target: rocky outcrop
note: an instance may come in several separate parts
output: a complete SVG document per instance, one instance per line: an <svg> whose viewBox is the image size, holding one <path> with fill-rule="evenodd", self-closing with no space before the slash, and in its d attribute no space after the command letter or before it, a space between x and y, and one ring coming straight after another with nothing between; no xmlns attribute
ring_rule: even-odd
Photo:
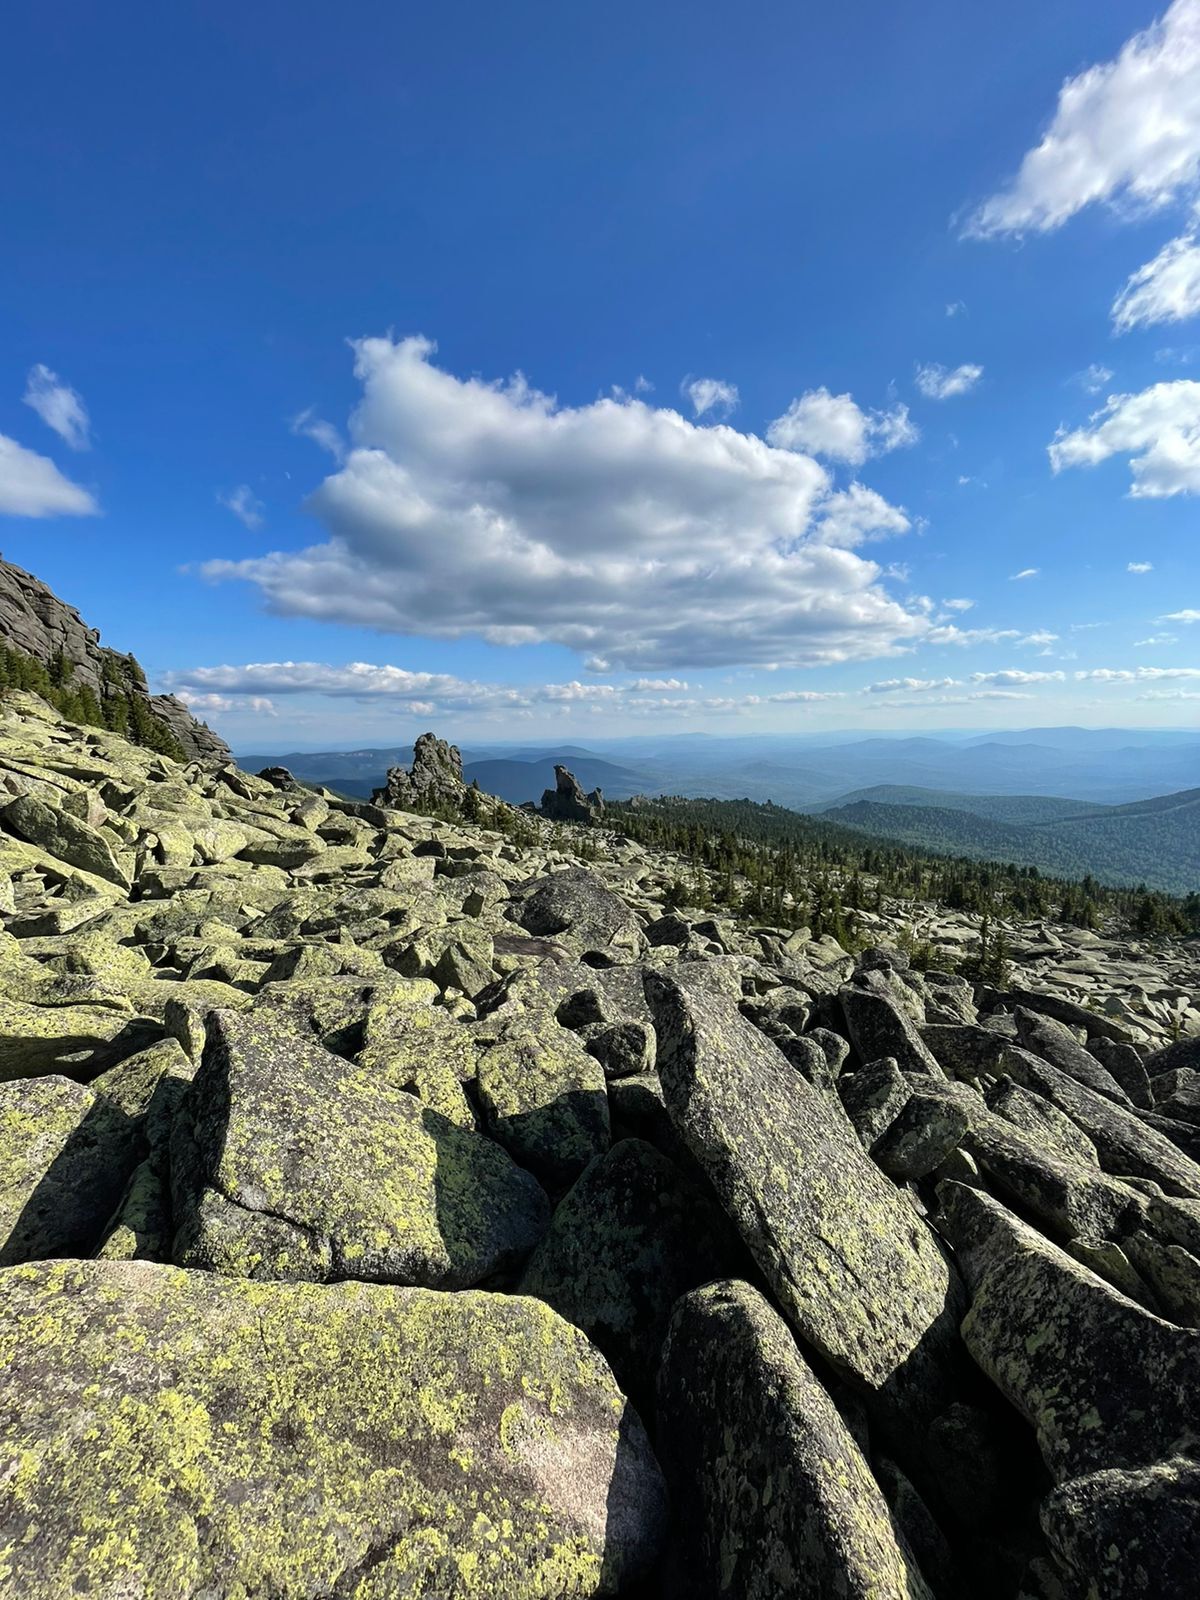
<svg viewBox="0 0 1200 1600"><path fill-rule="evenodd" d="M541 814L549 820L567 822L589 823L601 819L604 811L603 795L599 787L586 795L574 775L564 765L555 765L556 787L543 792L540 808Z"/></svg>
<svg viewBox="0 0 1200 1600"><path fill-rule="evenodd" d="M508 808L494 797L482 795L477 786L468 786L463 780L462 757L458 748L428 732L418 737L414 744L413 759L409 771L397 766L388 770L386 784L372 793L373 805L430 814L437 813L459 816L469 821L481 822Z"/></svg>
<svg viewBox="0 0 1200 1600"><path fill-rule="evenodd" d="M60 677L74 690L87 690L101 707L115 695L138 697L151 717L175 740L186 759L231 760L226 742L190 714L183 702L171 695L149 695L137 660L101 645L99 631L87 625L74 608L59 599L42 581L13 564L0 560L0 642Z"/></svg>
<svg viewBox="0 0 1200 1600"><path fill-rule="evenodd" d="M1076 1600L1095 1595L1181 1600L1194 1590L1200 1377L1200 1101L1190 1002L1110 1016L1132 966L1108 981L1093 962L1097 1008L1022 969L1006 991L913 965L885 943L856 956L827 937L680 904L681 861L591 823L586 832L470 798L446 748L425 740L395 804L365 804L303 787L281 770L179 762L10 691L0 736L0 1594L51 1600L86 1591L161 1600L386 1600L403 1595L506 1600L874 1597ZM1165 987L1196 971L1195 951L1178 942L1157 950Z"/></svg>

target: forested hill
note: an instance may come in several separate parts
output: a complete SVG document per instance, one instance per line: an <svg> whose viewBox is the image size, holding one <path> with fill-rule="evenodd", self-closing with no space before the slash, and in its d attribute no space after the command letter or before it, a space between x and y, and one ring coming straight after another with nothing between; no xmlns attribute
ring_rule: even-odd
<svg viewBox="0 0 1200 1600"><path fill-rule="evenodd" d="M1037 817L1037 808L1047 805L1040 797L1027 797L1032 815L1019 821L1019 807L1012 808L1013 821L979 813L996 806L995 800L959 809L933 803L913 804L880 803L864 799L828 810L822 815L837 824L937 851L969 854L982 859L1013 862L1066 876L1089 874L1110 885L1144 884L1166 892L1184 894L1200 888L1200 788L1119 806L1079 806L1050 817Z"/></svg>
<svg viewBox="0 0 1200 1600"><path fill-rule="evenodd" d="M608 807L605 820L641 842L677 850L695 863L696 882L683 885L695 904L706 895L722 902L738 874L751 881L754 904L745 909L764 916L775 915L789 895L796 903L799 919L837 934L839 917L865 904L857 880L871 880L879 892L941 904L949 909L1004 914L1025 918L1049 916L1087 927L1113 913L1144 932L1200 933L1200 890L1165 891L1154 887L1149 873L1132 874L1125 882L1074 866L1055 872L1001 851L989 857L984 834L972 837L970 828L987 829L988 823L965 814L928 809L931 833L936 820L962 818L963 838L953 843L945 833L940 848L921 840L909 841L885 834L886 818L871 831L825 816L816 818L767 803L673 797L641 798ZM886 813L892 818L921 808L868 806L845 809ZM1022 837L1022 830L993 823L993 839ZM1116 808L1115 828L1121 828L1120 814L1133 808Z"/></svg>

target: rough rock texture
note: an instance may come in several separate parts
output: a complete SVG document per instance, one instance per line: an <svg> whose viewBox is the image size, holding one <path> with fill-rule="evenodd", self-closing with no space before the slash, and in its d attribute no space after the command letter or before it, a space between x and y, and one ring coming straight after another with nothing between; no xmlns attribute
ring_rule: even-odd
<svg viewBox="0 0 1200 1600"><path fill-rule="evenodd" d="M0 1596L373 1600L405 1596L626 1594L630 1600L691 1600L690 1561L725 1594L920 1593L896 1526L940 1600L1074 1600L1191 1593L1200 1333L1200 968L1195 941L1143 937L1113 915L1100 931L1006 918L1015 969L1007 990L969 981L954 968L979 933L978 915L891 899L864 873L872 947L856 955L829 936L740 911L758 888L735 871L701 908L682 903L696 859L636 843L594 818L585 830L458 789L436 743L421 748L427 798L377 806L225 763L175 761L9 688L0 697L0 1229L11 1265L0 1270L0 1324L16 1341L0 1392L15 1431L0 1437ZM623 1397L648 1406L670 1318L690 1333L669 1345L672 1416L654 1434L683 1506L710 1505L713 1517L685 1516L651 1571L662 1489ZM917 929L938 947L939 971L887 947ZM775 1494L783 1459L799 1490Z"/></svg>
<svg viewBox="0 0 1200 1600"><path fill-rule="evenodd" d="M166 1600L236 1600L254 1593L286 1600L413 1595L538 1600L615 1593L651 1566L661 1535L664 1506L660 1476L640 1423L585 1337L535 1300L351 1284L329 1287L249 1284L142 1263L63 1263L11 1268L0 1277L0 1451L9 1467L0 1486L0 1593L49 1600L85 1592Z"/></svg>
<svg viewBox="0 0 1200 1600"><path fill-rule="evenodd" d="M536 1250L521 1280L520 1290L545 1301L589 1335L611 1363L622 1386L639 1398L652 1394L659 1353L672 1307L682 1294L735 1268L738 1256L728 1223L710 1198L652 1146L638 1139L625 1139L588 1166L558 1207L551 1228Z"/></svg>
<svg viewBox="0 0 1200 1600"><path fill-rule="evenodd" d="M521 1261L544 1231L549 1210L541 1188L494 1144L444 1118L401 1090L334 1055L278 1017L217 1012L208 1021L208 1043L183 1116L176 1121L172 1160L179 1231L174 1248L177 1262L245 1277L323 1280L345 1277L444 1288L466 1287Z"/></svg>
<svg viewBox="0 0 1200 1600"><path fill-rule="evenodd" d="M730 1006L659 976L649 982L659 1030L659 1074L670 1114L770 1284L796 1332L843 1372L902 1412L918 1415L936 1405L954 1330L957 1306L955 1276L928 1229L865 1155L851 1132L767 1041Z"/></svg>
<svg viewBox="0 0 1200 1600"><path fill-rule="evenodd" d="M88 687L102 704L115 666L122 685L142 694L148 710L171 730L189 759L231 760L227 745L173 696L150 696L136 672L130 673L133 660L101 645L99 631L85 624L77 611L59 599L40 579L9 562L0 560L0 639L48 668L59 657L72 665L72 686Z"/></svg>
<svg viewBox="0 0 1200 1600"><path fill-rule="evenodd" d="M659 1435L680 1540L681 1592L700 1600L778 1600L825 1595L865 1600L931 1600L931 1593L902 1540L867 1462L823 1386L804 1361L781 1317L747 1283L715 1282L681 1299L672 1318L659 1377Z"/></svg>
<svg viewBox="0 0 1200 1600"><path fill-rule="evenodd" d="M550 820L588 823L603 816L604 805L602 793L599 788L586 795L574 776L565 766L555 765L555 788L543 791L540 808L541 814Z"/></svg>

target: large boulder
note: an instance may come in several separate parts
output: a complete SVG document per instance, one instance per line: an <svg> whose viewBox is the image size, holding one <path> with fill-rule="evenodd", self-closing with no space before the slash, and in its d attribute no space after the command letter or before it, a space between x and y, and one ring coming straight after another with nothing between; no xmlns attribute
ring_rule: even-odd
<svg viewBox="0 0 1200 1600"><path fill-rule="evenodd" d="M553 821L591 822L602 816L604 808L603 796L599 788L586 795L574 775L564 765L555 765L555 788L543 791L540 809L542 815Z"/></svg>
<svg viewBox="0 0 1200 1600"><path fill-rule="evenodd" d="M0 1526L4 1534L2 1591L25 1600L60 1600L83 1593L148 1600L315 1600L424 1595L442 1600L557 1600L619 1592L645 1574L654 1559L664 1513L662 1484L642 1426L586 1337L537 1301L473 1292L453 1295L376 1285L259 1285L144 1263L64 1262L9 1269L0 1276Z"/></svg>
<svg viewBox="0 0 1200 1600"><path fill-rule="evenodd" d="M589 1165L559 1205L550 1228L532 1256L520 1284L521 1292L540 1297L588 1334L612 1364L622 1388L639 1398L651 1392L659 1354L672 1307L683 1293L734 1269L736 1251L727 1221L711 1200L649 1143L633 1138L621 1141Z"/></svg>
<svg viewBox="0 0 1200 1600"><path fill-rule="evenodd" d="M660 976L646 979L657 1021L659 1074L668 1110L798 1334L843 1373L884 1402L886 1411L914 1419L937 1409L953 1377L958 1297L955 1275L928 1227L866 1155L846 1119L796 1073L773 1045L728 1002Z"/></svg>
<svg viewBox="0 0 1200 1600"><path fill-rule="evenodd" d="M208 1042L188 1100L188 1115L177 1118L172 1147L172 1178L177 1226L174 1258L182 1264L253 1278L325 1280L348 1277L442 1288L464 1288L523 1261L548 1224L549 1206L533 1176L519 1169L499 1146L437 1113L394 1084L333 1054L290 1022L285 1013L245 1015L218 1011L208 1020Z"/></svg>
<svg viewBox="0 0 1200 1600"><path fill-rule="evenodd" d="M1200 1463L1178 1457L1137 1471L1106 1470L1069 1482L1051 1494L1042 1508L1042 1524L1058 1559L1088 1595L1102 1595L1105 1600L1194 1600L1200 1568Z"/></svg>
<svg viewBox="0 0 1200 1600"><path fill-rule="evenodd" d="M126 871L116 862L109 840L82 820L31 795L22 795L2 808L0 819L5 829L39 847L58 860L112 883L122 890L129 890L131 880Z"/></svg>
<svg viewBox="0 0 1200 1600"><path fill-rule="evenodd" d="M930 1600L930 1592L893 1521L891 1513L863 1455L822 1384L803 1360L785 1323L758 1292L746 1283L723 1281L693 1291L679 1302L671 1321L658 1380L659 1448L671 1491L679 1551L680 1591L692 1600L803 1600L809 1596L837 1596L841 1600Z"/></svg>
<svg viewBox="0 0 1200 1600"><path fill-rule="evenodd" d="M1187 1449L1200 1433L1200 1333L1175 1327L1135 1304L985 1194L949 1181L939 1186L940 1226L954 1245L972 1297L962 1328L963 1341L980 1367L1033 1426L1046 1465L1059 1481L1111 1467L1142 1467Z"/></svg>
<svg viewBox="0 0 1200 1600"><path fill-rule="evenodd" d="M0 1084L0 1267L44 1257L91 1253L98 1240L140 1156L138 1125L122 1109L91 1089L62 1077L53 1075Z"/></svg>
<svg viewBox="0 0 1200 1600"><path fill-rule="evenodd" d="M516 1160L557 1189L570 1185L592 1158L609 1147L610 1125L604 1070L576 1036L544 1011L531 1011L504 1024L496 1041L479 1058L476 1083L486 1129Z"/></svg>
<svg viewBox="0 0 1200 1600"><path fill-rule="evenodd" d="M904 1010L890 995L856 985L844 985L838 992L848 1034L860 1061L867 1063L886 1057L894 1058L904 1072L928 1075L939 1079L945 1076L937 1060Z"/></svg>
<svg viewBox="0 0 1200 1600"><path fill-rule="evenodd" d="M591 952L623 952L626 958L639 953L645 942L638 920L624 900L605 885L594 873L583 867L570 867L522 885L506 914L528 933L540 938L551 938L576 954Z"/></svg>

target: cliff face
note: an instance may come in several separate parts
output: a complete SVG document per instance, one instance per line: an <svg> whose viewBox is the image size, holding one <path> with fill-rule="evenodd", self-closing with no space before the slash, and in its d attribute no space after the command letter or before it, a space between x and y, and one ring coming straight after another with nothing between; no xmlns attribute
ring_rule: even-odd
<svg viewBox="0 0 1200 1600"><path fill-rule="evenodd" d="M92 692L101 705L111 697L115 685L142 698L149 713L173 735L189 759L232 759L225 742L204 724L196 720L176 697L149 695L134 657L103 647L98 630L87 625L75 609L61 600L41 580L13 564L0 559L0 641L49 669L57 662L69 663L71 687Z"/></svg>

